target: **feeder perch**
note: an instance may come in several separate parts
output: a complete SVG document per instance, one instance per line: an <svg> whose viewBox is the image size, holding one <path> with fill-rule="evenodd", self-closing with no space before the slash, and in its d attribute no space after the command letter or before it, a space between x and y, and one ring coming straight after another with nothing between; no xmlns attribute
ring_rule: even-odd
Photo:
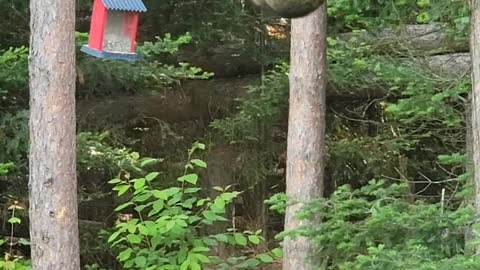
<svg viewBox="0 0 480 270"><path fill-rule="evenodd" d="M86 53L99 58L118 60L125 60L132 61L138 59L138 55L136 52L136 40L140 13L146 12L147 10L142 0L94 0L93 12L92 16L89 39L88 45L82 46L81 50Z"/></svg>

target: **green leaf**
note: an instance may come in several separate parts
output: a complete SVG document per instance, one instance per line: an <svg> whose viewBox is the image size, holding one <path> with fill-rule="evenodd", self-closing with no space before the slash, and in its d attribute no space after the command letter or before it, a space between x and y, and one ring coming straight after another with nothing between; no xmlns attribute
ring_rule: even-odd
<svg viewBox="0 0 480 270"><path fill-rule="evenodd" d="M421 13L417 15L417 20L419 23L423 23L428 22L431 18L430 13L426 12L421 12Z"/></svg>
<svg viewBox="0 0 480 270"><path fill-rule="evenodd" d="M152 163L157 163L155 162L162 161L160 159L148 158L144 160L143 160L140 165L142 167L144 167Z"/></svg>
<svg viewBox="0 0 480 270"><path fill-rule="evenodd" d="M141 157L140 156L138 152L132 152L130 156L134 159L137 160Z"/></svg>
<svg viewBox="0 0 480 270"><path fill-rule="evenodd" d="M210 248L203 246L199 246L195 247L191 250L194 252L209 252L210 250Z"/></svg>
<svg viewBox="0 0 480 270"><path fill-rule="evenodd" d="M207 163L202 160L198 159L192 159L191 162L192 163L199 167L206 168L207 168Z"/></svg>
<svg viewBox="0 0 480 270"><path fill-rule="evenodd" d="M13 224L21 224L21 219L16 217L11 217L8 221L8 223Z"/></svg>
<svg viewBox="0 0 480 270"><path fill-rule="evenodd" d="M148 181L149 182L155 179L159 174L158 172L153 172L149 174L144 178Z"/></svg>
<svg viewBox="0 0 480 270"><path fill-rule="evenodd" d="M146 179L145 178L142 178L135 180L134 185L135 190L136 190L140 189L144 187L146 183Z"/></svg>
<svg viewBox="0 0 480 270"><path fill-rule="evenodd" d="M188 188L184 190L184 192L185 194L196 193L202 189L200 188Z"/></svg>
<svg viewBox="0 0 480 270"><path fill-rule="evenodd" d="M141 243L142 239L142 237L138 235L132 234L130 234L126 237L129 243L130 242L132 244L137 244Z"/></svg>
<svg viewBox="0 0 480 270"><path fill-rule="evenodd" d="M216 235L215 236L216 240L220 241L221 242L226 242L224 243L228 242L228 237L226 235L222 234L218 234Z"/></svg>
<svg viewBox="0 0 480 270"><path fill-rule="evenodd" d="M226 192L228 193L224 193L220 195L226 202L229 202L236 198L241 193L237 192Z"/></svg>
<svg viewBox="0 0 480 270"><path fill-rule="evenodd" d="M266 254L258 254L260 255L255 256L263 262L266 263L272 263L274 261L272 257Z"/></svg>
<svg viewBox="0 0 480 270"><path fill-rule="evenodd" d="M154 190L150 193L154 194L152 195L159 199L166 200L168 199L169 195L165 190L160 191L158 190Z"/></svg>
<svg viewBox="0 0 480 270"><path fill-rule="evenodd" d="M113 179L108 182L110 184L115 184L120 183L123 181L120 179Z"/></svg>
<svg viewBox="0 0 480 270"><path fill-rule="evenodd" d="M129 259L133 251L131 248L129 248L125 250L121 252L120 252L117 258L121 261L125 261Z"/></svg>
<svg viewBox="0 0 480 270"><path fill-rule="evenodd" d="M4 270L16 270L15 262L13 261L5 261L3 267Z"/></svg>
<svg viewBox="0 0 480 270"><path fill-rule="evenodd" d="M147 206L148 205L139 205L135 207L134 210L138 212L142 212Z"/></svg>
<svg viewBox="0 0 480 270"><path fill-rule="evenodd" d="M217 197L214 202L214 204L217 208L222 210L225 209L225 204L226 206L225 200L222 199L224 198L218 197Z"/></svg>
<svg viewBox="0 0 480 270"><path fill-rule="evenodd" d="M182 192L182 189L178 187L174 187L170 188L163 191L167 192L168 196L172 196L174 195Z"/></svg>
<svg viewBox="0 0 480 270"><path fill-rule="evenodd" d="M134 199L135 202L144 202L149 199L152 195L151 193L145 193L147 194L143 194L139 196Z"/></svg>
<svg viewBox="0 0 480 270"><path fill-rule="evenodd" d="M245 236L243 234L239 233L235 233L234 236L235 241L240 245L245 246L247 245L247 240Z"/></svg>
<svg viewBox="0 0 480 270"><path fill-rule="evenodd" d="M279 259L283 257L283 250L280 248L276 248L271 251L274 256Z"/></svg>
<svg viewBox="0 0 480 270"><path fill-rule="evenodd" d="M244 262L247 266L251 268L256 267L259 265L260 265L261 262L258 260L254 258L251 258L249 259Z"/></svg>
<svg viewBox="0 0 480 270"><path fill-rule="evenodd" d="M163 201L159 200L157 202L156 200L153 204L153 210L155 210L157 212L161 211L164 207L164 205L165 205Z"/></svg>
<svg viewBox="0 0 480 270"><path fill-rule="evenodd" d="M202 220L202 218L197 216L190 216L188 219L188 223L192 224L201 220Z"/></svg>
<svg viewBox="0 0 480 270"><path fill-rule="evenodd" d="M1 239L0 240L0 245L1 247L4 243L5 245L5 241Z"/></svg>
<svg viewBox="0 0 480 270"><path fill-rule="evenodd" d="M189 268L190 264L190 260L189 259L185 260L182 264L181 263L180 270L187 270Z"/></svg>
<svg viewBox="0 0 480 270"><path fill-rule="evenodd" d="M174 227L176 223L175 220L171 220L167 222L166 226L166 230L169 231Z"/></svg>
<svg viewBox="0 0 480 270"><path fill-rule="evenodd" d="M207 238L203 240L204 243L209 246L217 246L218 244L218 242L216 240L208 238Z"/></svg>
<svg viewBox="0 0 480 270"><path fill-rule="evenodd" d="M108 241L109 243L117 239L118 237L122 232L121 231L117 231L115 232L109 237Z"/></svg>
<svg viewBox="0 0 480 270"><path fill-rule="evenodd" d="M222 216L217 215L217 217L216 215L217 221L223 221L227 222L230 220Z"/></svg>
<svg viewBox="0 0 480 270"><path fill-rule="evenodd" d="M186 220L178 219L174 221L177 223L175 224L179 224L178 225L185 228L189 226L188 225L185 221Z"/></svg>
<svg viewBox="0 0 480 270"><path fill-rule="evenodd" d="M167 203L169 206L173 206L177 204L177 203L181 201L181 199L182 199L180 194L177 194L169 200L168 199Z"/></svg>
<svg viewBox="0 0 480 270"><path fill-rule="evenodd" d="M128 185L120 185L113 188L113 190L117 190L118 192L118 196L120 196L127 192L129 190L130 186Z"/></svg>
<svg viewBox="0 0 480 270"><path fill-rule="evenodd" d="M203 206L206 202L210 200L211 199L201 199L197 201L196 206Z"/></svg>
<svg viewBox="0 0 480 270"><path fill-rule="evenodd" d="M147 259L143 256L139 256L135 258L135 262L136 266L142 269L144 269L145 268L147 263Z"/></svg>
<svg viewBox="0 0 480 270"><path fill-rule="evenodd" d="M149 212L148 216L150 217L158 213L163 209L165 205L163 201L159 200L153 203L153 209Z"/></svg>
<svg viewBox="0 0 480 270"><path fill-rule="evenodd" d="M210 263L211 261L206 255L202 254L196 254L195 256L198 260L199 261L202 263Z"/></svg>
<svg viewBox="0 0 480 270"><path fill-rule="evenodd" d="M215 186L214 188L213 186L213 189L220 192L224 192L224 189L223 188L219 186Z"/></svg>
<svg viewBox="0 0 480 270"><path fill-rule="evenodd" d="M201 270L201 266L196 262L191 262L190 265L190 269L193 270Z"/></svg>
<svg viewBox="0 0 480 270"><path fill-rule="evenodd" d="M116 210L113 211L117 211L117 212L122 210L126 208L131 205L133 205L133 202L128 202L126 203L125 203L121 205L114 209Z"/></svg>
<svg viewBox="0 0 480 270"><path fill-rule="evenodd" d="M217 220L217 217L215 213L211 211L207 211L209 210L205 211L202 213L204 217L208 220L213 221Z"/></svg>
<svg viewBox="0 0 480 270"><path fill-rule="evenodd" d="M136 224L134 223L128 223L127 228L128 232L132 234L136 232L137 228Z"/></svg>
<svg viewBox="0 0 480 270"><path fill-rule="evenodd" d="M145 236L149 235L150 233L146 226L140 225L137 226L137 227L140 233L141 234Z"/></svg>
<svg viewBox="0 0 480 270"><path fill-rule="evenodd" d="M134 260L132 259L130 260L129 260L124 263L124 267L127 269L132 268L134 264Z"/></svg>
<svg viewBox="0 0 480 270"><path fill-rule="evenodd" d="M211 204L210 206L210 210L217 214L222 214L226 213L226 209L224 208L220 208L215 205L216 204Z"/></svg>
<svg viewBox="0 0 480 270"><path fill-rule="evenodd" d="M249 241L254 244L257 245L260 243L260 238L258 236L254 235L249 235L251 236L248 236Z"/></svg>
<svg viewBox="0 0 480 270"><path fill-rule="evenodd" d="M155 222L151 221L146 221L145 223L145 227L146 227L149 233L147 234L152 235L156 235L157 231L157 224Z"/></svg>
<svg viewBox="0 0 480 270"><path fill-rule="evenodd" d="M198 175L194 174L189 174L178 178L177 180L181 182L186 182L190 183L194 185L197 183L198 179Z"/></svg>
<svg viewBox="0 0 480 270"><path fill-rule="evenodd" d="M29 240L23 238L19 238L21 239L17 242L20 243L22 245L28 246L32 244L31 243ZM1 247L1 243L0 245Z"/></svg>

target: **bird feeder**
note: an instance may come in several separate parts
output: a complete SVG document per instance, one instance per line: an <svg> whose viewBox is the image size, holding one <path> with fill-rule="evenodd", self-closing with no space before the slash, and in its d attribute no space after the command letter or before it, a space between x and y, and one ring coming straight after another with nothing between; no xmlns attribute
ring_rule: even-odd
<svg viewBox="0 0 480 270"><path fill-rule="evenodd" d="M138 58L136 51L136 40L140 13L146 12L147 10L142 0L94 0L93 12L91 22L90 32L88 45L84 45L81 50L90 55L100 58L118 60L125 60L132 61Z"/></svg>

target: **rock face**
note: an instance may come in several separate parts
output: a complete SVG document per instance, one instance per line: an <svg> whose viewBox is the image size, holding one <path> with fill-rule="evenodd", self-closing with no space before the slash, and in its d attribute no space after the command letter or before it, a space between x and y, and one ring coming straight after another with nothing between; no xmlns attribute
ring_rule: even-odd
<svg viewBox="0 0 480 270"><path fill-rule="evenodd" d="M435 72L437 72L442 75L445 75L452 78L463 75L467 75L470 70L471 64L471 59L469 53L451 53L453 54L436 55L428 57L419 58L415 61L422 61Z"/></svg>

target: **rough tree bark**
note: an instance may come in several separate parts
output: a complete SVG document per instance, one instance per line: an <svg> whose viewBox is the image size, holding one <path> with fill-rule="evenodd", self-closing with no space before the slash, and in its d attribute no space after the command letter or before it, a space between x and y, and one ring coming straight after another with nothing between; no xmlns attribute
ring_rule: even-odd
<svg viewBox="0 0 480 270"><path fill-rule="evenodd" d="M471 112L471 121L473 148L472 156L473 160L473 182L475 189L475 193L474 204L477 216L480 214L480 0L471 0L470 4L471 10L471 17L470 50L472 66L472 75ZM480 248L476 248L476 253L480 255Z"/></svg>
<svg viewBox="0 0 480 270"><path fill-rule="evenodd" d="M75 137L76 127L75 112L75 0L31 0L30 5L31 16L30 25L31 29L29 70L30 74L30 104L31 108L30 125L30 172L29 186L30 230L32 245L32 261L34 270L80 270L76 176Z"/></svg>
<svg viewBox="0 0 480 270"><path fill-rule="evenodd" d="M324 158L325 150L325 104L327 83L326 76L326 29L327 19L326 6L324 3L320 8L305 17L292 20L291 33L292 40L291 47L290 94L289 121L287 147L287 173L286 177L287 185L286 193L291 201L287 208L285 220L285 230L291 230L303 225L305 221L299 220L295 215L305 202L323 195ZM283 264L283 270L309 270L315 267L308 262L314 246L308 239L302 238L291 239L287 238L284 243L285 254Z"/></svg>

